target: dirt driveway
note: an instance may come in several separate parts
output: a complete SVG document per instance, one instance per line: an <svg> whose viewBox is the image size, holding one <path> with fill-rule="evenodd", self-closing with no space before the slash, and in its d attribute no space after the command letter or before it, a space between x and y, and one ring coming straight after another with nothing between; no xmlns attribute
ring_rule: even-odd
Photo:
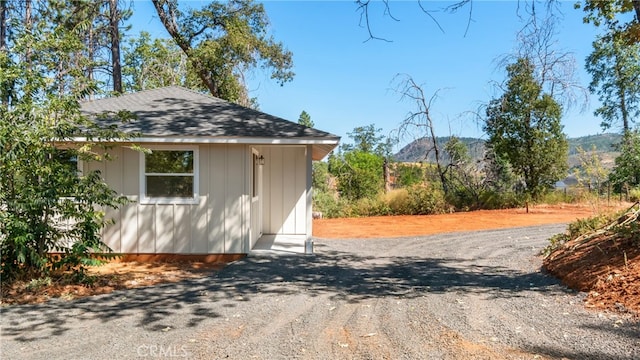
<svg viewBox="0 0 640 360"><path fill-rule="evenodd" d="M316 240L316 256L252 257L239 261L208 277L152 287L127 290L73 301L54 300L44 304L13 306L1 309L2 359L93 359L177 357L199 359L527 359L552 358L587 359L640 359L640 325L624 315L586 311L582 305L582 295L567 290L554 279L539 272L540 260L536 256L549 236L564 230L563 224L533 227L386 239Z"/></svg>

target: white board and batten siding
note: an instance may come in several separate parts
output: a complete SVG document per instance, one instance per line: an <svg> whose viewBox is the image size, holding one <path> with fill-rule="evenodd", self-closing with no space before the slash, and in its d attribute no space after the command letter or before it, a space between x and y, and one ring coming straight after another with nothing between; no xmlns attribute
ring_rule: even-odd
<svg viewBox="0 0 640 360"><path fill-rule="evenodd" d="M198 198L195 203L179 204L140 204L140 153L127 147L117 147L109 151L115 160L104 163L85 164L91 169L98 169L109 185L118 193L126 196L133 201L117 210L107 210L107 216L116 222L103 230L104 242L116 253L144 254L236 254L249 252L251 231L252 149L256 147L266 159L263 167L262 206L262 234L290 234L311 236L309 216L310 212L310 175L310 151L304 146L255 146L236 144L199 144L198 149Z"/></svg>
<svg viewBox="0 0 640 360"><path fill-rule="evenodd" d="M307 206L307 194L310 194L307 176L307 162L310 167L310 150L303 146L292 146L288 147L264 147L259 149L265 158L265 164L263 172L263 230L264 234L281 235L310 235L310 230L307 223L307 217L310 210Z"/></svg>

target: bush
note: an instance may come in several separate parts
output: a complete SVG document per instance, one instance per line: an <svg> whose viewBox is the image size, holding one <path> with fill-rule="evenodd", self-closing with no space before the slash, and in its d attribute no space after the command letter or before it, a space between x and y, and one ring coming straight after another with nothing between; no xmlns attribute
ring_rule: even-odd
<svg viewBox="0 0 640 360"><path fill-rule="evenodd" d="M424 186L415 186L408 189L408 200L404 214L411 215L424 215L445 213L449 207L445 200L443 191L442 190Z"/></svg>
<svg viewBox="0 0 640 360"><path fill-rule="evenodd" d="M502 192L494 191L488 190L490 191L483 191L480 195L480 208L489 210L496 209L514 208L524 206L524 199L520 196L514 192Z"/></svg>
<svg viewBox="0 0 640 360"><path fill-rule="evenodd" d="M406 213L407 206L409 199L409 194L407 190L403 188L404 189L396 189L382 195L381 198L387 205L390 213L394 215L401 215Z"/></svg>
<svg viewBox="0 0 640 360"><path fill-rule="evenodd" d="M341 199L334 193L330 192L314 191L313 196L313 207L314 211L321 212L324 218L336 218L343 217L347 216L347 212L345 211L348 207L347 202Z"/></svg>
<svg viewBox="0 0 640 360"><path fill-rule="evenodd" d="M629 201L633 202L637 202L640 201L640 187L636 187L638 188L631 189L629 192Z"/></svg>
<svg viewBox="0 0 640 360"><path fill-rule="evenodd" d="M537 202L551 205L555 204L564 203L570 203L574 201L574 196L570 193L563 190L553 190L545 193L541 195Z"/></svg>
<svg viewBox="0 0 640 360"><path fill-rule="evenodd" d="M568 241L598 229L610 222L611 222L615 215L604 215L600 214L589 218L579 219L569 224L567 228L567 232L552 236L549 240L550 244L542 251L542 255L547 256Z"/></svg>
<svg viewBox="0 0 640 360"><path fill-rule="evenodd" d="M342 156L338 155L330 158L329 167L329 172L337 178L337 187L341 196L348 199L355 200L376 196L383 190L383 168L384 158L374 154L356 150L345 153Z"/></svg>
<svg viewBox="0 0 640 360"><path fill-rule="evenodd" d="M320 192L314 193L314 211L319 211L323 213L323 217L329 218L344 217L383 216L392 215L419 215L438 214L447 212L450 207L445 200L442 190L423 186L415 186L408 189L399 189L371 198L364 198L357 200L348 200L339 198L337 195L325 192Z"/></svg>
<svg viewBox="0 0 640 360"><path fill-rule="evenodd" d="M420 164L417 165L401 163L398 163L395 168L396 178L396 185L399 185L403 187L408 187L420 184L424 182L425 171Z"/></svg>

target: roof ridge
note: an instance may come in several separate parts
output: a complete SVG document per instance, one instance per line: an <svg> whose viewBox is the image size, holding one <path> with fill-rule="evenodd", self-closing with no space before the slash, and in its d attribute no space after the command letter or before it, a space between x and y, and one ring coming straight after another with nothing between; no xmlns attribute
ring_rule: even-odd
<svg viewBox="0 0 640 360"><path fill-rule="evenodd" d="M256 109L243 105L223 99L215 96L209 93L205 94L200 93L192 89L187 88L177 85L173 85L169 87L174 87L182 89L202 96L208 97L236 106L240 107L253 112L271 116L290 123L306 128L315 129L315 128L306 126L299 123L276 115L268 114L260 110Z"/></svg>
<svg viewBox="0 0 640 360"><path fill-rule="evenodd" d="M162 90L166 90L172 88L176 88L185 91L190 92L195 94L220 100L225 101L225 100L206 94L200 93L194 90L178 85L169 85L165 86L137 91L133 91L125 93L105 95L104 97L84 100L80 101L80 103L89 103L97 101L115 99L120 99L126 97L161 91Z"/></svg>
<svg viewBox="0 0 640 360"><path fill-rule="evenodd" d="M208 92L206 93L202 93L192 89L179 85L171 85L169 86L165 86L160 88L156 88L156 89L160 89L175 88L179 89L196 94L201 96L208 97L224 101L226 101L226 100L216 97L212 95Z"/></svg>

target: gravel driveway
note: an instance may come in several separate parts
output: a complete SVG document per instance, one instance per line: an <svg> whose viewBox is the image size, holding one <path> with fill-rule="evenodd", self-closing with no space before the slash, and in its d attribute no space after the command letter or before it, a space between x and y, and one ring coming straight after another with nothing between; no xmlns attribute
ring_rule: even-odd
<svg viewBox="0 0 640 360"><path fill-rule="evenodd" d="M567 290L555 280L539 271L541 260L535 256L545 245L548 237L565 229L561 224L525 228L392 239L356 240L316 240L315 256L252 257L239 261L208 277L171 284L123 291L74 301L55 300L42 305L14 306L2 308L0 359L113 359L124 358L269 359L501 359L567 358L572 359L640 359L640 325L627 316L586 311L581 303L584 295Z"/></svg>

